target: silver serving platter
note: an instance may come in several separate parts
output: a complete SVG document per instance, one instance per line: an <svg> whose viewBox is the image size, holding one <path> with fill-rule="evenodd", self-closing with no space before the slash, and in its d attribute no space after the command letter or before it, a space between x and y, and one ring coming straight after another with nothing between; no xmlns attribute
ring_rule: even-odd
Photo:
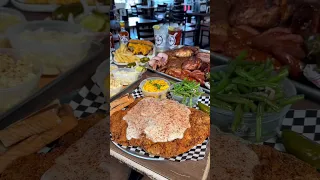
<svg viewBox="0 0 320 180"><path fill-rule="evenodd" d="M155 70L154 71L151 67L150 68L148 64L147 69L149 70L156 73L166 77L169 78L174 79L176 81L181 82L182 80L178 78L174 77L162 72ZM210 93L210 89L204 87L200 87L207 93Z"/></svg>
<svg viewBox="0 0 320 180"><path fill-rule="evenodd" d="M174 77L162 72L152 69L153 68L148 65L150 64L145 65L147 66L146 68L151 71L161 75L175 80L179 82L183 81L182 80L178 78ZM205 92L210 94L210 89L209 89L206 87L201 87ZM211 52L209 50L201 49L200 48L200 52L204 52L209 53ZM182 47L184 46L180 46L178 48Z"/></svg>
<svg viewBox="0 0 320 180"><path fill-rule="evenodd" d="M131 151L127 149L122 147L116 143L112 141L114 145L124 152L135 157L146 160L159 161L167 161L166 159L159 157L161 158L156 158L145 155L132 151Z"/></svg>

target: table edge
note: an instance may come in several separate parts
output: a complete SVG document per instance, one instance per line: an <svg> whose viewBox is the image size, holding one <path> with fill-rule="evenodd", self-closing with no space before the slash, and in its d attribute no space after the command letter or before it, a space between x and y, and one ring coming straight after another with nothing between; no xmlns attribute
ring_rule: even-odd
<svg viewBox="0 0 320 180"><path fill-rule="evenodd" d="M152 178L159 180L170 180L165 177L160 175L160 174L155 173L151 170L130 159L116 152L110 148L110 155L124 163L133 168L143 172L143 173ZM134 164L134 168L133 166Z"/></svg>

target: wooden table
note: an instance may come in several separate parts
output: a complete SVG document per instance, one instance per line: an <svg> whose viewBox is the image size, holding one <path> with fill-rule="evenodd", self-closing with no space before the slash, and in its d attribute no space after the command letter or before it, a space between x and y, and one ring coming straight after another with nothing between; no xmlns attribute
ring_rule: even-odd
<svg viewBox="0 0 320 180"><path fill-rule="evenodd" d="M190 17L193 16L197 17L196 18L196 29L195 38L195 42L194 42L196 46L199 45L200 36L200 32L201 20L202 18L210 16L210 13L206 13L194 12L189 10L189 11L186 12L186 15Z"/></svg>
<svg viewBox="0 0 320 180"><path fill-rule="evenodd" d="M120 161L126 164L133 169L139 172L148 176L152 179L163 180L169 180L167 179L174 180L206 180L208 176L210 167L210 161L209 148L207 148L206 156L203 160L197 161L174 162L170 161L152 161L140 159L130 155L124 152L120 149L115 146L111 141L110 144L110 155L114 157ZM140 83L143 80L150 77L164 77L156 73L150 71L146 71L140 81L137 82L125 91L117 96L118 97L126 93L132 92Z"/></svg>

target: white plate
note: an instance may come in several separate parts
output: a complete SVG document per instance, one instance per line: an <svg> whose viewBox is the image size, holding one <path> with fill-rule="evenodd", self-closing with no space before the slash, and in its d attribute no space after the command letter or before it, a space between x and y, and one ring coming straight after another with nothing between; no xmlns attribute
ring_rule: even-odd
<svg viewBox="0 0 320 180"><path fill-rule="evenodd" d="M60 6L61 5L49 4L27 4L20 2L17 0L11 0L11 3L17 8L21 10L33 12L52 12L56 10L56 8ZM110 9L110 6L100 6L98 10L104 13L108 13ZM89 6L89 10L96 9L96 6Z"/></svg>
<svg viewBox="0 0 320 180"><path fill-rule="evenodd" d="M0 0L0 7L5 6L7 3L8 5L9 0Z"/></svg>
<svg viewBox="0 0 320 180"><path fill-rule="evenodd" d="M145 56L141 55L134 55L139 58L148 57L149 59L153 58L156 54L156 49L154 45L153 50L153 54ZM112 61L113 62L117 65L128 65L128 63L121 63L117 62L116 58L114 57L116 56L113 56Z"/></svg>

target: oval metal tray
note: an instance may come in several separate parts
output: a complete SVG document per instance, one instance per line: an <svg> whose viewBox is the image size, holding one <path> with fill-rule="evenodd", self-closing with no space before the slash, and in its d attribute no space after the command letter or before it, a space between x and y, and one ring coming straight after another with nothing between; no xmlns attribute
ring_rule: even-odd
<svg viewBox="0 0 320 180"><path fill-rule="evenodd" d="M156 157L151 157L147 155L141 154L137 152L128 150L127 148L124 148L119 145L116 143L112 141L114 145L120 149L124 152L135 157L146 160L159 161L165 161L166 159L159 157L160 158Z"/></svg>
<svg viewBox="0 0 320 180"><path fill-rule="evenodd" d="M148 70L149 70L158 74L160 74L164 76L175 80L179 82L183 81L182 80L178 78L174 77L162 72L155 70L149 66L149 64L146 65L146 66ZM202 88L205 92L210 94L210 88L209 88L206 86L202 87ZM201 49L200 48L200 52L210 53L210 51L209 50ZM184 47L182 46L184 45L180 45L180 46L177 47L179 48ZM206 83L208 83L207 81Z"/></svg>

